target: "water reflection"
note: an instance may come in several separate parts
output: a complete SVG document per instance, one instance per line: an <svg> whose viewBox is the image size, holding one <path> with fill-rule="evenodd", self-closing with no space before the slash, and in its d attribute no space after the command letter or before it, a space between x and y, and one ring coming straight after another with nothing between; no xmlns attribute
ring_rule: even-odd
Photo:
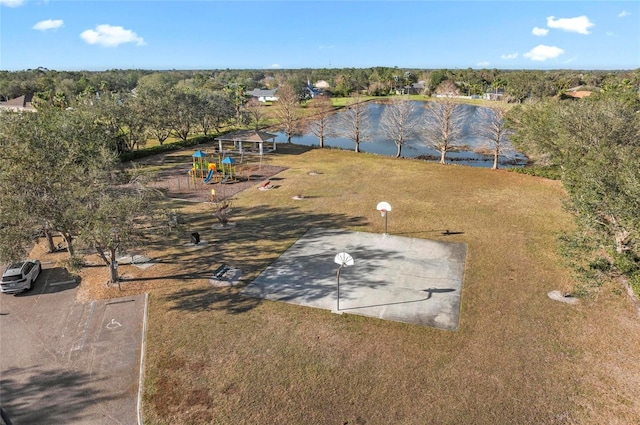
<svg viewBox="0 0 640 425"><path fill-rule="evenodd" d="M446 162L479 167L493 167L493 156L482 155L472 150L483 145L485 141L473 133L473 128L481 115L476 113L477 109L482 107L471 105L463 105L469 110L468 119L465 123L461 143L467 147L465 151L448 152L446 156ZM378 129L382 113L387 106L382 103L370 102L367 107L373 129L373 136L371 140L360 144L360 151L388 156L395 156L397 152L397 146L393 141L384 137ZM410 158L418 157L439 162L440 152L426 146L416 137L405 142L402 147L402 156ZM325 137L324 147L338 148L348 150L354 150L355 145L353 141L343 137ZM525 155L516 151L508 157L500 157L500 167L523 166L527 160ZM292 143L309 146L319 146L319 138L307 131L304 135L291 137ZM421 114L425 113L424 102L415 101L415 113L418 120ZM340 125L340 117L341 111L331 117L330 121L332 126L336 127ZM286 143L286 134L277 131L277 143Z"/></svg>

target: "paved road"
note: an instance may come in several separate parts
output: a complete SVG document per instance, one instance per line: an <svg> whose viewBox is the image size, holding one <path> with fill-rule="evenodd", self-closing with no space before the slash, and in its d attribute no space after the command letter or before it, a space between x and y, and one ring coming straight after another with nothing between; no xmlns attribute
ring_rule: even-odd
<svg viewBox="0 0 640 425"><path fill-rule="evenodd" d="M0 403L14 425L35 424L138 424L137 409L141 346L145 305L145 297L141 296L83 304L75 301L77 289L75 283L54 282L49 279L56 273L46 267L31 291L16 296L0 294Z"/></svg>

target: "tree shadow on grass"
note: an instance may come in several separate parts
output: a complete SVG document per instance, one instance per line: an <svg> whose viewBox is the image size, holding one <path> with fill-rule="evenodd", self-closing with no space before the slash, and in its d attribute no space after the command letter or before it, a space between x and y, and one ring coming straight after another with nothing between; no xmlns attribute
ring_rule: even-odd
<svg viewBox="0 0 640 425"><path fill-rule="evenodd" d="M172 303L170 310L197 311L225 311L229 314L241 314L249 311L257 307L262 301L261 299L251 298L241 295L237 291L228 289L221 290L217 289L182 289L164 297L165 301Z"/></svg>
<svg viewBox="0 0 640 425"><path fill-rule="evenodd" d="M104 403L114 398L103 394L99 387L101 380L84 372L65 370L48 370L37 368L14 368L3 371L0 381L0 397L2 405L11 421L16 424L45 424L82 422L89 423L98 419L87 411L95 407L95 403Z"/></svg>
<svg viewBox="0 0 640 425"><path fill-rule="evenodd" d="M209 279L218 266L223 263L242 271L243 277L249 280L255 277L281 255L311 228L342 228L367 224L364 217L350 217L346 215L302 212L294 208L282 208L262 205L254 207L234 209L234 221L237 225L231 230L215 230L211 227L218 221L209 213L194 214L186 217L188 231L198 231L202 239L210 243L199 250L186 246L185 234L161 242L175 245L172 252L156 256L153 260L158 263L183 265L179 273L160 276L126 279L130 281L159 280L165 279L186 280ZM239 295L235 289L229 289L225 292L216 287L196 290L186 289L178 289L166 299L176 304L170 308L194 311L203 310L225 310L233 314L245 312L259 305L260 300ZM154 246L158 252L163 252L162 245ZM362 255L375 255L363 252ZM321 234L315 239L320 240ZM328 272L333 275L335 270Z"/></svg>

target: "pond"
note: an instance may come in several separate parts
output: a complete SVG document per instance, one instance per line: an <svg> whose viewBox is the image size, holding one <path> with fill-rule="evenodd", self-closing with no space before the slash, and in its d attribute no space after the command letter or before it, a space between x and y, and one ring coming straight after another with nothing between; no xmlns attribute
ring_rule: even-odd
<svg viewBox="0 0 640 425"><path fill-rule="evenodd" d="M493 156L473 152L485 143L483 139L473 133L472 129L479 119L480 115L476 113L477 108L483 108L475 105L463 105L467 110L468 118L464 125L462 137L460 144L465 146L465 150L454 152L448 152L446 156L446 162L479 167L493 167ZM397 147L394 141L384 137L378 128L382 113L387 104L370 102L367 107L373 129L373 135L370 141L360 143L360 150L364 152L388 156L395 156L397 152ZM427 146L416 137L405 142L402 146L401 157L414 158L418 157L439 162L440 156L439 152ZM506 157L499 157L500 167L513 167L524 166L527 161L526 156L512 149L513 153ZM343 137L325 137L325 147L329 147L350 150L354 150L355 142ZM319 138L310 132L291 138L292 143L309 146L319 146ZM423 115L425 102L415 101L415 116ZM331 119L331 125L339 126L341 112L337 112ZM286 135L282 132L274 132L278 135L276 139L277 143L286 143ZM507 140L507 145L512 148Z"/></svg>

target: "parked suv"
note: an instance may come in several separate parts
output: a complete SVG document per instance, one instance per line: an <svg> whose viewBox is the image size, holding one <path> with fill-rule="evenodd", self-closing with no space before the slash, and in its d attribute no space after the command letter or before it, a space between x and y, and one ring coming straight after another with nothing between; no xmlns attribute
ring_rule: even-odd
<svg viewBox="0 0 640 425"><path fill-rule="evenodd" d="M2 276L0 284L0 292L5 293L10 293L15 294L32 288L33 283L37 278L41 271L41 263L37 260L28 260L21 262L13 263L8 266Z"/></svg>

